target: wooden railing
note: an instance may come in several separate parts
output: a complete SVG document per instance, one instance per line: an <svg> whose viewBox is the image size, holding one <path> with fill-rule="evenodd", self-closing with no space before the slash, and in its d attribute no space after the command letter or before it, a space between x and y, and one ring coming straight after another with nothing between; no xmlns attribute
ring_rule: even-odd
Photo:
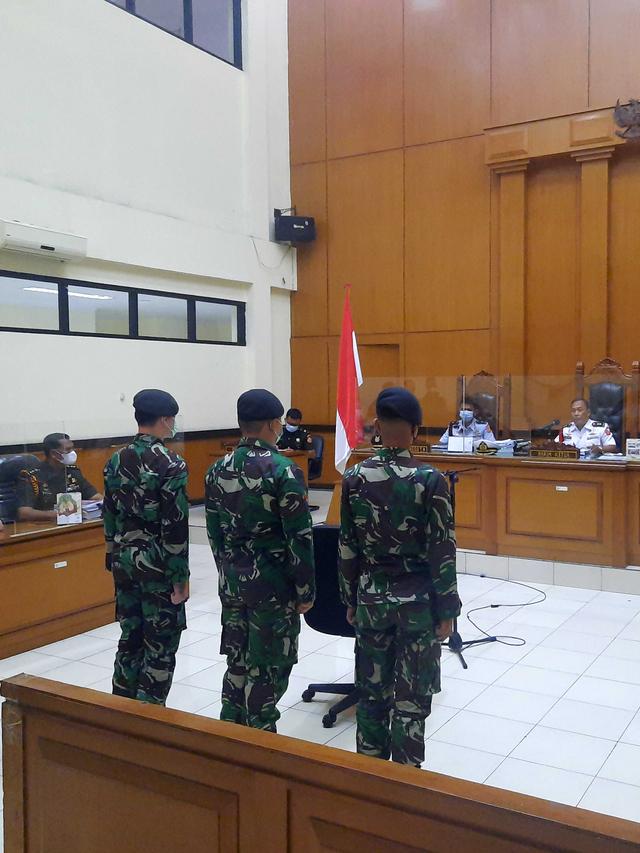
<svg viewBox="0 0 640 853"><path fill-rule="evenodd" d="M640 839L640 825L488 787L388 763L330 748L21 674L3 683L4 816L6 853L147 853L312 853L421 853L531 853L545 851L580 853L635 853Z"/></svg>

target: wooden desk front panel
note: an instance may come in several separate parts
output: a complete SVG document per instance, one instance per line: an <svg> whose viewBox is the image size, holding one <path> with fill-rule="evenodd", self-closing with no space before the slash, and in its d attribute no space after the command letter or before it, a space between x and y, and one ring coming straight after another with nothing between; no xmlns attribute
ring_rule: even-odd
<svg viewBox="0 0 640 853"><path fill-rule="evenodd" d="M628 564L640 567L640 465L629 466L626 477L626 489L627 525L627 556Z"/></svg>
<svg viewBox="0 0 640 853"><path fill-rule="evenodd" d="M4 542L0 547L0 659L44 645L114 621L114 596L112 575L104 570L104 538L102 524L51 534L44 531ZM55 563L67 563L56 569Z"/></svg>
<svg viewBox="0 0 640 853"><path fill-rule="evenodd" d="M124 850L153 850L157 853L305 853L334 851L416 853L632 853L640 840L638 824L506 791L265 732L29 676L18 676L2 683L3 705L4 816L6 852L45 851L119 853Z"/></svg>
<svg viewBox="0 0 640 853"><path fill-rule="evenodd" d="M496 525L496 496L495 492L496 476L495 467L479 457L459 457L433 453L418 457L423 461L444 473L448 470L461 470L459 481L455 486L456 506L456 538L458 547L485 551L490 554L497 554ZM464 472L468 468L478 469Z"/></svg>
<svg viewBox="0 0 640 853"><path fill-rule="evenodd" d="M522 465L497 468L497 487L498 547L499 553L516 556L605 565L624 565L624 556L620 556L614 546L614 486L624 489L624 471L605 471L580 467L547 467L543 464L529 467Z"/></svg>

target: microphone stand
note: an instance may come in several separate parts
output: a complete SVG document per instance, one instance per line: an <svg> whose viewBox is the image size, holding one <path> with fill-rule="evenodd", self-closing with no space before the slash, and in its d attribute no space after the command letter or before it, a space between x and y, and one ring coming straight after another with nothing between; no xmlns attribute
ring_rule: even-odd
<svg viewBox="0 0 640 853"><path fill-rule="evenodd" d="M462 653L465 648L469 647L498 641L496 636L487 636L482 638L471 640L463 640L457 628L457 617L454 621L454 629L449 639L441 644L458 656L463 669L468 669L468 666L464 658ZM478 466L474 467L451 471L444 471L443 474L449 480L449 489L452 512L455 526L455 486L459 479L458 475L472 471L479 470Z"/></svg>

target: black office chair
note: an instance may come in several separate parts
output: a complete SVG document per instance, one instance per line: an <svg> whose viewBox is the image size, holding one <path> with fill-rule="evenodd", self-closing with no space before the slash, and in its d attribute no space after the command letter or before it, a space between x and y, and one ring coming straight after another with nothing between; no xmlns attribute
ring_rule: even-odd
<svg viewBox="0 0 640 853"><path fill-rule="evenodd" d="M22 470L38 466L41 462L35 455L20 455L8 456L0 459L0 520L7 523L15 521L18 509L16 491L16 482L19 475Z"/></svg>
<svg viewBox="0 0 640 853"><path fill-rule="evenodd" d="M619 451L624 453L626 437L636 438L639 434L640 390L640 363L633 361L631 374L626 374L619 363L608 357L594 366L586 376L583 362L579 362L576 367L576 380L575 389L576 397L584 398L587 392L591 410L590 415L593 420L608 423Z"/></svg>
<svg viewBox="0 0 640 853"><path fill-rule="evenodd" d="M307 624L315 630L325 634L341 637L355 637L354 628L346 621L346 608L340 600L337 568L339 525L320 525L313 528L313 535L316 571L316 598L313 608L304 615ZM352 682L339 684L313 683L302 693L303 702L311 702L316 693L338 694L345 697L331 706L322 719L322 723L325 728L333 727L339 713L357 704L361 692Z"/></svg>
<svg viewBox="0 0 640 853"><path fill-rule="evenodd" d="M608 424L615 440L619 452L624 452L624 438L623 434L624 412L624 387L610 382L602 382L596 385L591 386L590 393L590 417L597 422L604 422Z"/></svg>
<svg viewBox="0 0 640 853"><path fill-rule="evenodd" d="M316 457L308 460L308 478L309 482L319 479L322 473L325 441L323 436L312 434L310 436ZM314 511L320 509L319 505L310 505L309 510Z"/></svg>

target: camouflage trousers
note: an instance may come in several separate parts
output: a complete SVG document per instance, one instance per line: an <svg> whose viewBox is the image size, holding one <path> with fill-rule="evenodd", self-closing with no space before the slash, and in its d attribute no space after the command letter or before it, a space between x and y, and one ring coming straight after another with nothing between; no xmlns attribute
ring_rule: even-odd
<svg viewBox="0 0 640 853"><path fill-rule="evenodd" d="M181 633L186 627L185 604L174 605L170 598L172 589L163 588L156 584L148 585L126 581L119 581L115 584L116 606L116 616L121 628L121 636L116 654L113 679L113 694L136 699L145 702L164 705L171 686Z"/></svg>
<svg viewBox="0 0 640 853"><path fill-rule="evenodd" d="M432 619L428 605L416 604L358 606L356 617L356 682L363 692L356 711L357 727L357 752L370 756L419 767L424 759L425 720L431 712L432 694L440 692L440 644L435 636Z"/></svg>
<svg viewBox="0 0 640 853"><path fill-rule="evenodd" d="M274 602L253 607L223 605L221 653L227 656L227 669L223 679L221 720L274 732L280 715L276 706L286 690L293 665L297 662L298 637L300 629L300 616L291 608Z"/></svg>

